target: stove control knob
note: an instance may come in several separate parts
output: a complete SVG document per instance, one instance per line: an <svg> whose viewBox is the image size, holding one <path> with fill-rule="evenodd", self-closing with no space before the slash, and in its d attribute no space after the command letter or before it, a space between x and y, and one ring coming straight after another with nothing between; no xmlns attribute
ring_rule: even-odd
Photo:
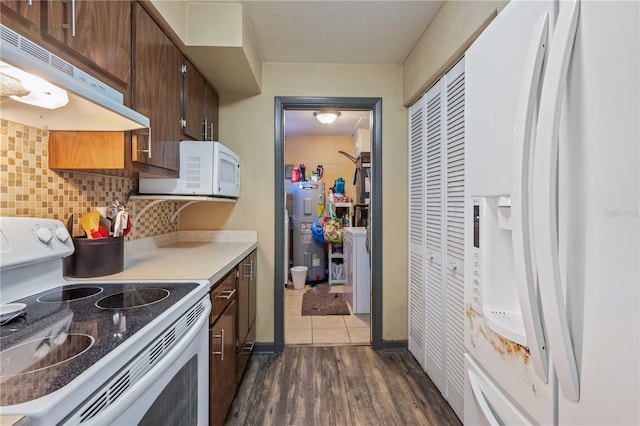
<svg viewBox="0 0 640 426"><path fill-rule="evenodd" d="M68 240L70 236L69 233L66 228L61 227L57 227L55 233L56 238L63 243L64 243Z"/></svg>
<svg viewBox="0 0 640 426"><path fill-rule="evenodd" d="M40 227L36 232L37 237L42 243L47 244L51 241L52 237L50 230L44 227Z"/></svg>

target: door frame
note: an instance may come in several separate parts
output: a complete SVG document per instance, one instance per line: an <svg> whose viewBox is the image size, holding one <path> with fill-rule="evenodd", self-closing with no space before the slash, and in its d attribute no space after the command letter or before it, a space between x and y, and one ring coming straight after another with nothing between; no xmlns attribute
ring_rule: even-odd
<svg viewBox="0 0 640 426"><path fill-rule="evenodd" d="M284 181L284 148L285 130L284 113L286 109L322 109L327 108L343 110L372 110L371 133L372 137L371 156L371 185L369 221L371 220L371 342L373 348L377 350L383 347L382 334L382 140L382 98L366 97L284 97L276 96L274 109L275 151L275 170L274 193L275 212L274 247L274 352L281 352L284 348L284 272L282 266L284 262L284 215L283 208L285 204Z"/></svg>

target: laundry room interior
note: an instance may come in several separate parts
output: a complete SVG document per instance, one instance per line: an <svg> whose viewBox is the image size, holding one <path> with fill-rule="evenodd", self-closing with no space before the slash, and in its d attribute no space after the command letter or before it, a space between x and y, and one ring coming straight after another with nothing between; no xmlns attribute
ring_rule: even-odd
<svg viewBox="0 0 640 426"><path fill-rule="evenodd" d="M371 186L371 110L285 110L285 143L284 147L285 193L285 240L284 270L285 282L285 345L371 344L370 259L366 240Z"/></svg>

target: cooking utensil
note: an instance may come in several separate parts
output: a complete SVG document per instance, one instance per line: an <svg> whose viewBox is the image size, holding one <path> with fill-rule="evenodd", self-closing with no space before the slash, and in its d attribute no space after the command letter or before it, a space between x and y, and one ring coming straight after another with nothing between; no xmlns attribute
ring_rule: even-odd
<svg viewBox="0 0 640 426"><path fill-rule="evenodd" d="M100 238L101 236L99 232L100 213L94 210L93 212L83 214L81 221L82 226L88 238Z"/></svg>
<svg viewBox="0 0 640 426"><path fill-rule="evenodd" d="M99 219L99 230L101 234L104 238L109 236L109 232L111 229L112 224L111 220L101 215ZM104 234L102 230L104 227L106 230L106 235Z"/></svg>
<svg viewBox="0 0 640 426"><path fill-rule="evenodd" d="M67 229L69 233L69 235L73 236L73 219L74 215L72 214L71 214L66 224Z"/></svg>
<svg viewBox="0 0 640 426"><path fill-rule="evenodd" d="M131 230L132 224L131 217L127 215L127 218L126 227L123 232L124 237L125 236L129 234Z"/></svg>
<svg viewBox="0 0 640 426"><path fill-rule="evenodd" d="M131 220L127 211L122 208L117 213L114 220L113 236L116 237L123 235L127 235L131 230Z"/></svg>

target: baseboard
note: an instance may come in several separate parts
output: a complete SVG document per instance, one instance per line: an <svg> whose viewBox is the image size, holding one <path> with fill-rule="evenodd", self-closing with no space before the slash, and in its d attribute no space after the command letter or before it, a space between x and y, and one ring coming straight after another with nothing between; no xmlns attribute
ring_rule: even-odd
<svg viewBox="0 0 640 426"><path fill-rule="evenodd" d="M408 350L408 340L383 340L378 350L384 352L399 352Z"/></svg>
<svg viewBox="0 0 640 426"><path fill-rule="evenodd" d="M382 342L382 343L378 350L384 352L400 352L408 350L408 340L387 340ZM253 350L253 354L271 354L275 353L275 344L272 342L255 342Z"/></svg>
<svg viewBox="0 0 640 426"><path fill-rule="evenodd" d="M275 353L275 346L274 342L255 342L253 350L253 354L271 354Z"/></svg>

